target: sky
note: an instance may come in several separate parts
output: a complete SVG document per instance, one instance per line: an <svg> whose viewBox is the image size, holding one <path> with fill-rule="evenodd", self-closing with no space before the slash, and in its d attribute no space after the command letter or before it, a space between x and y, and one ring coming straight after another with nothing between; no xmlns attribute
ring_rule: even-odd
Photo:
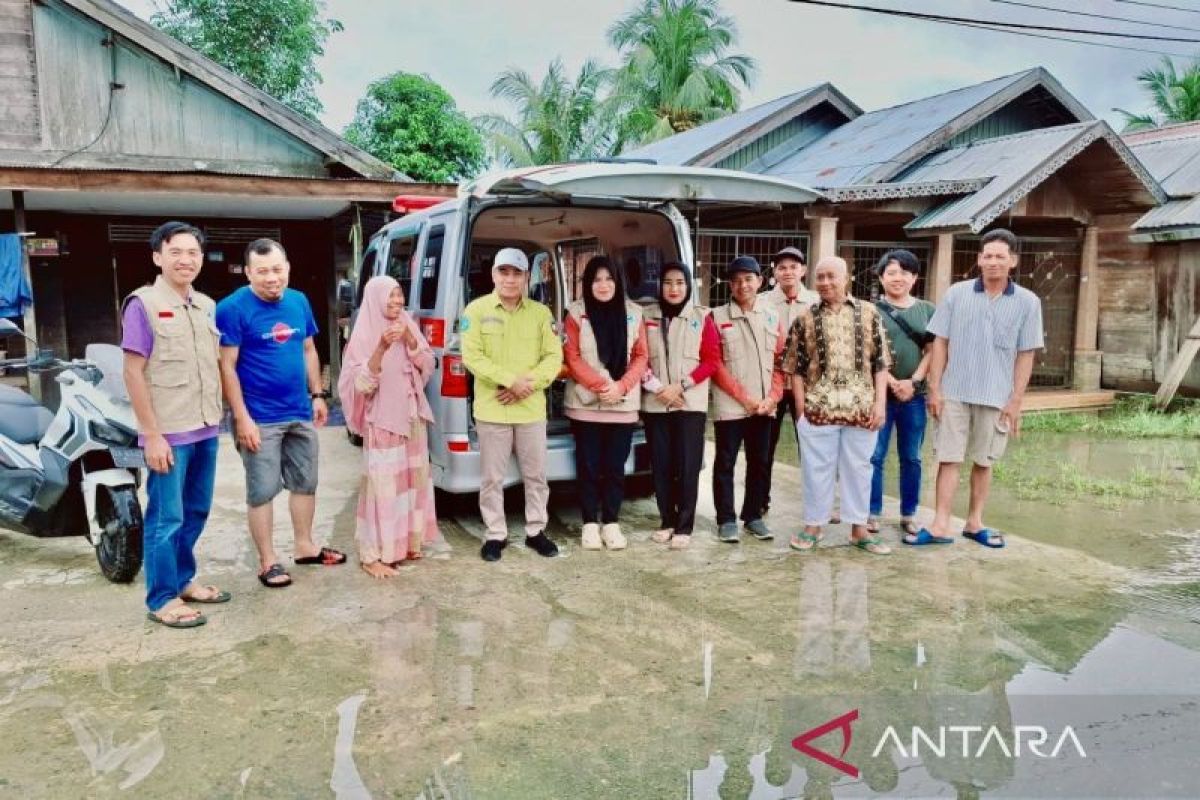
<svg viewBox="0 0 1200 800"><path fill-rule="evenodd" d="M1134 78L1142 70L1160 63L1162 55L1064 43L846 10L801 5L783 0L723 0L722 7L737 23L736 51L753 57L758 65L756 80L742 95L743 109L828 80L865 110L878 109L1037 66L1046 68L1095 115L1120 127L1122 118L1113 109L1148 110L1147 99ZM355 105L371 81L396 70L425 74L446 88L467 115L512 110L490 97L488 88L500 70L517 66L539 79L552 59L561 56L572 75L589 56L615 66L616 56L604 34L611 22L637 4L632 0L436 0L429 2L382 0L327 0L327 12L346 27L332 36L318 65L323 81L317 94L325 106L322 122L340 133L353 117ZM1191 31L1145 26L1026 8L1001 0L834 0L840 2L967 17L1200 39L1200 0L1156 0L1161 4L1197 9L1193 12L1169 11L1123 0L1023 0L1030 4L1195 28ZM1181 54L1200 53L1196 43L1122 40L1107 40L1120 45ZM154 11L154 0L118 0L145 19Z"/></svg>

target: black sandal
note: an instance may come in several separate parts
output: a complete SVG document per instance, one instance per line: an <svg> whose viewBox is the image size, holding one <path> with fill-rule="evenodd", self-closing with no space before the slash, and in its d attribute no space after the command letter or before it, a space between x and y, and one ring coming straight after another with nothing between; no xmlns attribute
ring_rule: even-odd
<svg viewBox="0 0 1200 800"><path fill-rule="evenodd" d="M340 565L346 562L347 556L343 553L335 549L327 547L321 547L317 555L313 556L299 557L294 559L295 563L302 565L318 565L331 566Z"/></svg>
<svg viewBox="0 0 1200 800"><path fill-rule="evenodd" d="M257 574L259 580L266 588L283 588L291 585L292 581L291 577L280 563L274 563L265 572ZM287 581L277 582L273 582L273 580L281 577L287 578Z"/></svg>

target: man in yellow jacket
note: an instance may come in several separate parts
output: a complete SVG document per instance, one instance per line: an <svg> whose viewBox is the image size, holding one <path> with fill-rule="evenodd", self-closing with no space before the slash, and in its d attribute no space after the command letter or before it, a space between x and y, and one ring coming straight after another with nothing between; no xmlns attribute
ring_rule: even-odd
<svg viewBox="0 0 1200 800"><path fill-rule="evenodd" d="M549 492L545 466L547 447L547 414L545 393L562 366L562 344L554 328L552 314L546 306L526 297L529 263L524 251L512 247L499 250L491 267L495 291L468 304L459 322L462 337L463 363L475 378L473 411L479 443L481 468L480 513L488 532L480 553L484 561L498 561L507 542L508 532L503 503L503 480L511 455L515 453L525 489L526 545L543 556L557 556L558 548L545 533Z"/></svg>

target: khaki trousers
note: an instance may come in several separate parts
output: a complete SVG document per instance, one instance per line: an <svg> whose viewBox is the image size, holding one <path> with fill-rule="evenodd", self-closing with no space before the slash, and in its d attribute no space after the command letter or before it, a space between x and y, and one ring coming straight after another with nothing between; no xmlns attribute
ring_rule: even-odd
<svg viewBox="0 0 1200 800"><path fill-rule="evenodd" d="M549 488L545 471L545 461L547 450L547 422L543 421L519 424L502 424L477 421L476 428L479 443L481 468L480 513L487 530L487 540L506 540L508 535L503 493L504 480L511 457L514 453L524 485L526 532L528 536L536 536L545 529L548 519Z"/></svg>

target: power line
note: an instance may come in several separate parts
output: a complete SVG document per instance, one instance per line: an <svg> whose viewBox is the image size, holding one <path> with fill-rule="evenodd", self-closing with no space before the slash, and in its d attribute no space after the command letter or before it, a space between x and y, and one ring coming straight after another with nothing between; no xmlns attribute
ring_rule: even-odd
<svg viewBox="0 0 1200 800"><path fill-rule="evenodd" d="M1137 24L1146 26L1194 32L1200 33L1200 28L1190 27L1117 16L1108 15L1040 5L1012 0L989 0L994 3L1065 14Z"/></svg>
<svg viewBox="0 0 1200 800"><path fill-rule="evenodd" d="M1034 38L1093 46L1108 49L1165 56L1175 58L1188 59L1193 57L1185 54L1137 47L1085 40L1046 34L992 27L985 24L948 22L947 24L987 31Z"/></svg>
<svg viewBox="0 0 1200 800"><path fill-rule="evenodd" d="M824 0L789 0L790 2L818 6L865 11L907 18L973 25L983 25L1017 29L1055 32L1119 38L1128 38L1169 42L1200 44L1200 39L1162 36L1147 34L1124 33L1032 24L979 19L941 15L922 12L913 12L872 6L854 5L831 2Z"/></svg>
<svg viewBox="0 0 1200 800"><path fill-rule="evenodd" d="M1200 14L1200 9L1182 7L1170 5L1148 2L1141 0L1113 0L1115 2L1154 8L1179 11L1189 13L1196 13Z"/></svg>

